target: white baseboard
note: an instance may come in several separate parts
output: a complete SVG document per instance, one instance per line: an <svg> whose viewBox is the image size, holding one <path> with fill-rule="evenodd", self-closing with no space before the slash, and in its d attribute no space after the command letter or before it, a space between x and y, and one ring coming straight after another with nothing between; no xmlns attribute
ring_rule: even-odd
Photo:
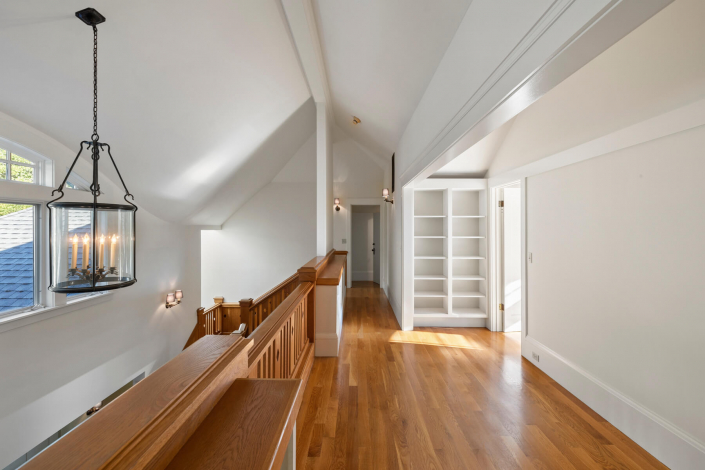
<svg viewBox="0 0 705 470"><path fill-rule="evenodd" d="M482 318L468 318L456 317L440 318L436 317L430 318L418 317L414 316L414 327L437 327L444 328L467 327L486 327L486 319Z"/></svg>
<svg viewBox="0 0 705 470"><path fill-rule="evenodd" d="M315 357L337 357L339 349L340 337L334 333L317 333L315 337Z"/></svg>
<svg viewBox="0 0 705 470"><path fill-rule="evenodd" d="M705 468L705 445L683 430L610 387L528 335L522 341L522 355L635 442L671 469L693 470ZM531 352L539 354L540 362L533 361Z"/></svg>
<svg viewBox="0 0 705 470"><path fill-rule="evenodd" d="M352 280L355 281L372 281L374 280L373 271L352 271Z"/></svg>

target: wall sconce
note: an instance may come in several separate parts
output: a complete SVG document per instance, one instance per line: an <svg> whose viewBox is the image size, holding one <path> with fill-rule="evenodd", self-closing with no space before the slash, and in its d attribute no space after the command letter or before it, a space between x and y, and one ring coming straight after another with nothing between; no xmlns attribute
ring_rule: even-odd
<svg viewBox="0 0 705 470"><path fill-rule="evenodd" d="M393 200L389 200L389 190L386 188L384 188L383 191L383 195L385 202L392 203L393 205L394 201Z"/></svg>
<svg viewBox="0 0 705 470"><path fill-rule="evenodd" d="M334 200L334 204L336 205L335 209L336 211L340 211L340 200L339 198L335 198Z"/></svg>
<svg viewBox="0 0 705 470"><path fill-rule="evenodd" d="M168 293L166 299L166 308L170 308L180 304L183 297L183 294L181 290L177 290L173 293Z"/></svg>

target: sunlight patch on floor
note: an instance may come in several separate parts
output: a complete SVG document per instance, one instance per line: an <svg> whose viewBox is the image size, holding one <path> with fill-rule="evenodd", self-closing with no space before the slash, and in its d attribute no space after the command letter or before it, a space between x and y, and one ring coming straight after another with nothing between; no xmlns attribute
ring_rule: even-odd
<svg viewBox="0 0 705 470"><path fill-rule="evenodd" d="M439 346L464 349L485 349L471 341L465 335L447 333L420 331L394 331L389 340L390 343L397 343Z"/></svg>

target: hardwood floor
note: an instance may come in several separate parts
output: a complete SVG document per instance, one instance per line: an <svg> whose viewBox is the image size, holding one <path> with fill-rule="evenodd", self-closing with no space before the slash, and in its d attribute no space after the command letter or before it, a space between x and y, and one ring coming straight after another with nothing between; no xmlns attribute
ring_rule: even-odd
<svg viewBox="0 0 705 470"><path fill-rule="evenodd" d="M403 468L436 469L662 469L666 467L521 356L519 333L493 333L483 329L440 329L426 328L402 333L383 292L374 283L354 283L353 288L348 290L341 348L338 358L316 358L297 420L297 469L370 469Z"/></svg>

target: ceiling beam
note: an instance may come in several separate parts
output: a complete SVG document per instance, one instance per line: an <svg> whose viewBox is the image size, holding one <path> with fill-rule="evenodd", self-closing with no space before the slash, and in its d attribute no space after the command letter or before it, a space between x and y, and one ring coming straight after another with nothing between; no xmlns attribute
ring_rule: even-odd
<svg viewBox="0 0 705 470"><path fill-rule="evenodd" d="M284 12L299 59L311 93L316 103L325 103L326 111L333 123L334 117L330 89L317 26L311 0L281 0Z"/></svg>

